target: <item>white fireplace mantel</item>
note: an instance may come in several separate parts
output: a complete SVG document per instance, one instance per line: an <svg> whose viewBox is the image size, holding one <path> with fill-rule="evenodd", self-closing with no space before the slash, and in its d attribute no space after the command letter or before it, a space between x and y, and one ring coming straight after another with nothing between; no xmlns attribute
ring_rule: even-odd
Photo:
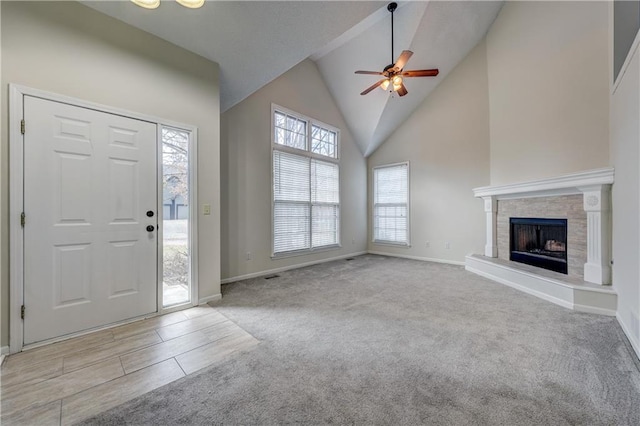
<svg viewBox="0 0 640 426"><path fill-rule="evenodd" d="M611 186L614 182L614 168L603 168L545 179L506 185L482 187L473 189L474 196L484 200L484 208L486 215L486 235L485 256L497 258L497 201L505 199L515 199L583 194L583 207L587 214L587 262L584 266L584 281L599 284L611 284L610 224Z"/></svg>
<svg viewBox="0 0 640 426"><path fill-rule="evenodd" d="M582 193L581 187L610 185L614 183L614 168L603 168L593 170L575 173L557 177L505 185L480 187L473 189L474 196L482 198L487 197L492 197L497 200L502 199L510 199L554 196L578 194Z"/></svg>

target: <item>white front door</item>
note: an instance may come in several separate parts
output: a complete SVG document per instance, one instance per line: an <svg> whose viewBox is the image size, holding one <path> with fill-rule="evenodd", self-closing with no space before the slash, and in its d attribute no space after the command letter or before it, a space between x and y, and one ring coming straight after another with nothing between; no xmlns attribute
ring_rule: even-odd
<svg viewBox="0 0 640 426"><path fill-rule="evenodd" d="M26 125L24 140L24 211L26 215L24 230L24 345L116 322L157 311L157 195L156 152L157 124L29 96L24 96L24 118Z"/></svg>

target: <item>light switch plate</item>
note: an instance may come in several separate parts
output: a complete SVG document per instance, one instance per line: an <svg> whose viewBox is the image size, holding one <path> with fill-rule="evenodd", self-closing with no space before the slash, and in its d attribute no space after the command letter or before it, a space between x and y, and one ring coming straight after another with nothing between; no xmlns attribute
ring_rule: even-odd
<svg viewBox="0 0 640 426"><path fill-rule="evenodd" d="M203 207L203 214L206 215L210 215L211 213L211 205L209 204L204 204Z"/></svg>

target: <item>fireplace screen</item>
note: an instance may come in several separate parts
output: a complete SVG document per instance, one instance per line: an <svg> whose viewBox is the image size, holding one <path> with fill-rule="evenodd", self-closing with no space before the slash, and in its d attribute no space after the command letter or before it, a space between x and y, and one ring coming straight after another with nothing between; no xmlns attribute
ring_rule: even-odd
<svg viewBox="0 0 640 426"><path fill-rule="evenodd" d="M567 274L567 219L518 218L510 218L510 260Z"/></svg>

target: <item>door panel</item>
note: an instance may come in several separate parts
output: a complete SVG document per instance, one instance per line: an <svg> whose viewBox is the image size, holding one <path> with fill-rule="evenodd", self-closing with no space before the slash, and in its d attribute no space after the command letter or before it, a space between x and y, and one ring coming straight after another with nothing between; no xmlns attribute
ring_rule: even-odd
<svg viewBox="0 0 640 426"><path fill-rule="evenodd" d="M156 148L157 129L155 124L97 111L33 97L24 96L24 117L28 127L24 140L24 209L27 219L24 230L25 254L24 283L24 302L26 309L24 324L24 343L28 344L112 323L157 311L157 256L156 217L148 218L144 213L157 207ZM148 225L154 225L153 233L146 230Z"/></svg>

